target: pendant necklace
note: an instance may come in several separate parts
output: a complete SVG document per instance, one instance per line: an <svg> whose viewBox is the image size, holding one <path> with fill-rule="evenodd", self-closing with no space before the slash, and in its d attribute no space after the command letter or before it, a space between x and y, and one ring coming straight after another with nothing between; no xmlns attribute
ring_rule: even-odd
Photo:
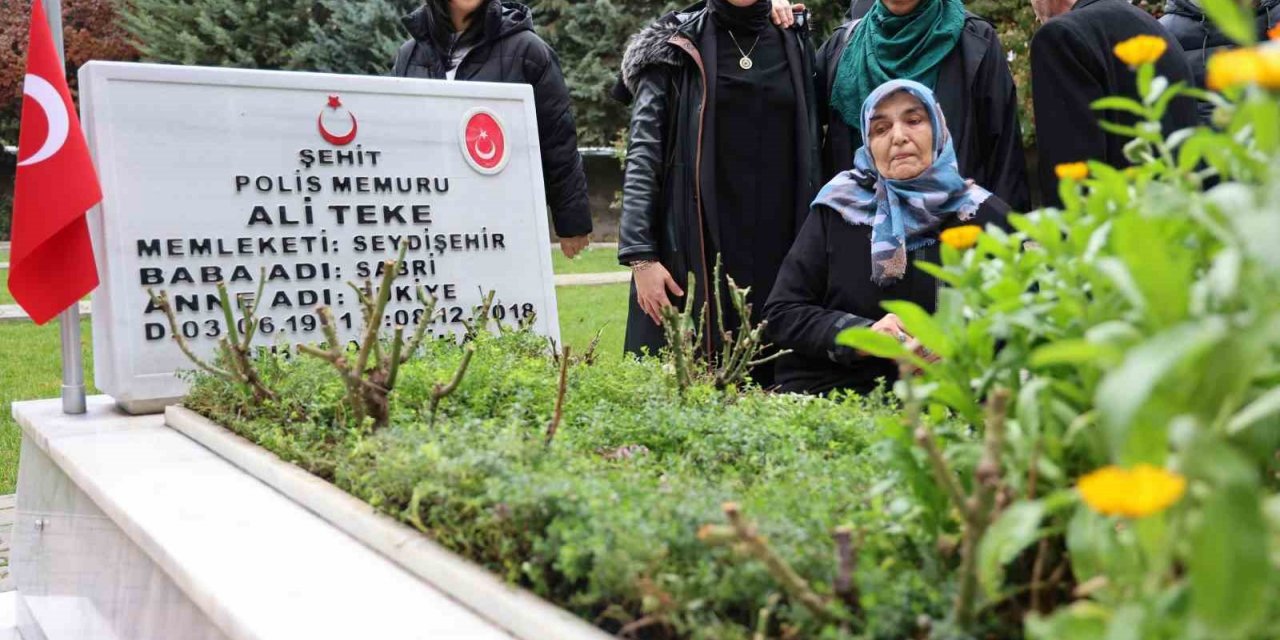
<svg viewBox="0 0 1280 640"><path fill-rule="evenodd" d="M753 62L750 56L754 51L760 39L760 35L758 34L749 51L744 53L732 30L727 29L731 37L741 56L739 66L744 70L750 70L753 66Z"/></svg>

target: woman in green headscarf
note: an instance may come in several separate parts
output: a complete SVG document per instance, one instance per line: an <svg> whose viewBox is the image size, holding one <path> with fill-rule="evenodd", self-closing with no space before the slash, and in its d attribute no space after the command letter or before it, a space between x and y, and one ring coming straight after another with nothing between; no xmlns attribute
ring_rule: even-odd
<svg viewBox="0 0 1280 640"><path fill-rule="evenodd" d="M819 105L826 108L818 114L826 128L823 149L824 178L829 178L852 167L854 154L860 140L860 106L873 89L891 80L914 80L933 90L942 108L953 136L961 174L988 188L1016 210L1026 211L1031 206L1019 124L1016 91L1005 54L992 24L965 10L961 0L854 0L849 21L842 25L818 53Z"/></svg>

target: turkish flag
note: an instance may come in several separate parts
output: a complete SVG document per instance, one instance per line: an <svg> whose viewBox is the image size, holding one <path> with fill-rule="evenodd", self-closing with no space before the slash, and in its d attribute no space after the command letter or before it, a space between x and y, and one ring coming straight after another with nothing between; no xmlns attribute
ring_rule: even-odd
<svg viewBox="0 0 1280 640"><path fill-rule="evenodd" d="M8 287L15 300L37 324L43 324L93 290L99 283L85 212L103 199L99 182L85 141L41 0L35 0L32 11L19 140Z"/></svg>

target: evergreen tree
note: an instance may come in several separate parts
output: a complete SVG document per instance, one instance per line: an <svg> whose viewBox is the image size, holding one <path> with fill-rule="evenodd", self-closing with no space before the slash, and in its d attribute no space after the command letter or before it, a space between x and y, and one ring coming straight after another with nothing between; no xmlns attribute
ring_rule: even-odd
<svg viewBox="0 0 1280 640"><path fill-rule="evenodd" d="M310 28L310 40L297 48L290 68L339 73L383 75L390 73L396 51L408 36L400 19L422 4L420 0L367 0L360 2L345 0L317 0Z"/></svg>
<svg viewBox="0 0 1280 640"><path fill-rule="evenodd" d="M152 61L194 65L273 69L290 69L299 47L310 40L312 0L128 0L123 7L124 26L135 39L144 59Z"/></svg>

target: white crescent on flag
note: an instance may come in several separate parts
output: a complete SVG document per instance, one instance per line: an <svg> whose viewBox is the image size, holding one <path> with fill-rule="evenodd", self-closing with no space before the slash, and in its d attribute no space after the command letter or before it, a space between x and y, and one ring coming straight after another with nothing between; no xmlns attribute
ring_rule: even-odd
<svg viewBox="0 0 1280 640"><path fill-rule="evenodd" d="M32 74L26 74L24 81L24 94L30 97L45 113L48 124L48 131L45 141L33 155L26 159L18 162L17 167L30 166L46 160L55 155L65 145L70 129L68 110L56 88L42 77Z"/></svg>
<svg viewBox="0 0 1280 640"><path fill-rule="evenodd" d="M478 159L484 162L492 161L497 156L497 147L495 143L489 139L487 131L482 131L474 146L474 151ZM483 140L489 142L489 152L482 152L480 145Z"/></svg>

